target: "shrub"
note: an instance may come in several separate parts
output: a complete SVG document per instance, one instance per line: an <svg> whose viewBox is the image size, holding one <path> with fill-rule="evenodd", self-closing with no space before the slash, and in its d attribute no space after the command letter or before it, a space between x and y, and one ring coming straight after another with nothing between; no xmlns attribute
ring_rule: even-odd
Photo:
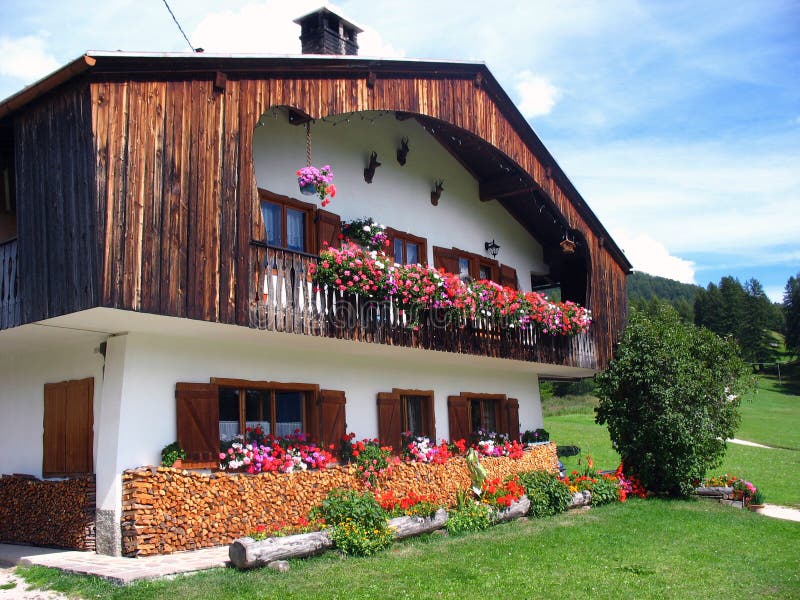
<svg viewBox="0 0 800 600"><path fill-rule="evenodd" d="M568 488L556 475L543 471L521 472L518 477L520 483L525 490L531 504L528 515L539 518L553 515L566 511L571 502L572 496Z"/></svg>
<svg viewBox="0 0 800 600"><path fill-rule="evenodd" d="M354 490L337 488L330 491L320 506L312 510L311 518L323 518L330 527L329 533L332 541L341 551L347 554L363 556L369 555L389 546L394 538L388 528L386 514L374 496L369 492L360 493Z"/></svg>
<svg viewBox="0 0 800 600"><path fill-rule="evenodd" d="M356 522L370 528L385 527L386 521L386 514L372 493L368 492L359 493L358 491L341 488L335 488L329 492L327 496L320 506L313 508L311 518L323 518L328 525L333 526L348 522Z"/></svg>
<svg viewBox="0 0 800 600"><path fill-rule="evenodd" d="M491 526L490 515L491 510L488 505L470 501L460 507L449 513L449 517L445 524L445 528L450 535L458 535L466 533L486 530Z"/></svg>
<svg viewBox="0 0 800 600"><path fill-rule="evenodd" d="M707 470L720 464L725 451L725 439L733 437L739 422L739 398L748 388L752 379L734 342L721 339L709 331L683 322L673 308L665 306L652 319L634 311L608 369L596 377L600 401L596 411L596 422L607 425L611 439L629 472L637 476L648 490L673 495L689 495L693 489L692 482L700 480Z"/></svg>
<svg viewBox="0 0 800 600"><path fill-rule="evenodd" d="M615 477L608 475L596 477L591 486L591 505L596 506L616 502L620 500L619 489L619 482Z"/></svg>
<svg viewBox="0 0 800 600"><path fill-rule="evenodd" d="M358 556L368 556L376 553L392 544L393 535L384 522L383 527L370 528L358 523L346 522L330 528L329 534L332 541L343 553Z"/></svg>

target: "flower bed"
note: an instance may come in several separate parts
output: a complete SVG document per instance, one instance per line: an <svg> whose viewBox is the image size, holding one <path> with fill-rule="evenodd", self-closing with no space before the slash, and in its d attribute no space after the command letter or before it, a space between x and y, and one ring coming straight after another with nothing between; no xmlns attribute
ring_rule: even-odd
<svg viewBox="0 0 800 600"><path fill-rule="evenodd" d="M333 466L325 469L290 473L264 472L254 475L221 472L209 475L163 467L131 470L123 473L123 554L127 556L143 556L229 544L236 538L248 535L261 525L280 523L298 523L335 488L366 489L354 466ZM464 457L455 457L442 464L413 462L394 465L391 475L377 479L376 493L391 490L401 499L415 493L422 496L433 495L446 506L455 506L459 491L470 487L471 479ZM517 460L506 457L483 458L482 463L491 478L502 478L524 471L542 470L557 473L556 445L548 444L532 448Z"/></svg>

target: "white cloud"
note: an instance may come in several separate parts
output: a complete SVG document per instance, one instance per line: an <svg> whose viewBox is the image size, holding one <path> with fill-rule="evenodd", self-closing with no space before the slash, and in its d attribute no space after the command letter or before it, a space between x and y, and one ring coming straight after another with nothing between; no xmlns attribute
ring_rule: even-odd
<svg viewBox="0 0 800 600"><path fill-rule="evenodd" d="M773 302L782 303L785 289L785 286L765 286L764 291L768 298Z"/></svg>
<svg viewBox="0 0 800 600"><path fill-rule="evenodd" d="M50 54L46 51L44 38L36 36L29 35L22 37L14 38L6 36L0 37L0 75L20 79L27 83L31 83L53 71L59 67L59 62Z"/></svg>
<svg viewBox="0 0 800 600"><path fill-rule="evenodd" d="M301 53L300 28L293 20L320 7L320 0L296 0L290 3L279 0L267 0L246 4L237 10L210 13L204 17L189 36L193 43L208 52L233 53L290 54L296 55ZM379 34L356 22L364 31L358 38L360 56L402 56L402 52L384 41ZM334 5L326 4L330 10L347 18L349 17Z"/></svg>
<svg viewBox="0 0 800 600"><path fill-rule="evenodd" d="M547 78L533 74L529 71L522 71L517 77L515 88L519 97L518 107L526 119L545 115L551 112L560 96L560 92Z"/></svg>
<svg viewBox="0 0 800 600"><path fill-rule="evenodd" d="M624 230L613 233L613 238L623 251L632 264L635 270L687 283L696 283L695 276L695 263L670 254L666 246L662 243L645 234L630 234Z"/></svg>
<svg viewBox="0 0 800 600"><path fill-rule="evenodd" d="M781 245L795 249L800 228L800 211L788 209L800 203L800 171L796 167L800 158L795 141L790 136L778 139L751 140L751 153L743 156L737 144L688 141L682 142L666 142L641 139L582 147L565 146L554 151L566 172L604 224L611 230L646 232L663 241L671 252L683 255L702 252L748 253L753 256L773 254L771 249Z"/></svg>

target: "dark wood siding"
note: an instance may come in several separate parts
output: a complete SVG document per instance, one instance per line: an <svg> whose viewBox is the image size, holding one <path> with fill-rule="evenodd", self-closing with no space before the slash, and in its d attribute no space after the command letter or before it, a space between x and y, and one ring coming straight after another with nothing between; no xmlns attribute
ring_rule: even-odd
<svg viewBox="0 0 800 600"><path fill-rule="evenodd" d="M600 367L604 366L626 317L625 268L606 247L569 184L552 175L551 158L524 130L527 126L497 89L454 67L453 74L382 71L370 87L365 73L343 70L260 73L230 72L222 90L214 86L214 73L184 72L172 76L117 73L95 69L90 83L61 88L17 113L14 132L20 224L20 270L25 304L26 322L97 305L247 326L252 272L250 240L260 238L261 222L253 160L253 134L258 118L272 106L290 106L313 118L362 110L392 110L441 120L485 141L531 176L573 230L580 233L589 249L591 286L587 303L596 317L593 332ZM534 202L513 216L521 220L534 219Z"/></svg>
<svg viewBox="0 0 800 600"><path fill-rule="evenodd" d="M97 246L95 234L94 196L96 165L91 154L92 140L92 112L88 84L76 85L42 99L14 119L15 162L18 226L18 267L19 289L22 300L22 321L26 323L78 311L95 306L97 298Z"/></svg>

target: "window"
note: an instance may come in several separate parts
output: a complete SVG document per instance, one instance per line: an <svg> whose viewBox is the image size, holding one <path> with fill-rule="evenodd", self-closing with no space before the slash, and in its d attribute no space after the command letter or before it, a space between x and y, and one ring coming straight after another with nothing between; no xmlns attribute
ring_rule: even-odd
<svg viewBox="0 0 800 600"><path fill-rule="evenodd" d="M497 431L498 427L498 420L497 415L500 402L500 398L470 398L470 412L471 428L473 432L481 429L487 431Z"/></svg>
<svg viewBox="0 0 800 600"><path fill-rule="evenodd" d="M308 252L316 250L312 233L313 217L315 209L315 205L263 190L258 190L261 203L261 211L265 234L264 240L268 245L295 251Z"/></svg>
<svg viewBox="0 0 800 600"><path fill-rule="evenodd" d="M500 282L500 265L496 260L473 253L468 252L455 248L448 249L435 246L433 250L434 258L434 267L443 268L448 272L456 274L464 281L479 280L485 279Z"/></svg>
<svg viewBox="0 0 800 600"><path fill-rule="evenodd" d="M396 263L405 264L427 264L427 242L425 238L419 237L405 232L401 232L391 228L385 228L391 243L390 247L393 258Z"/></svg>
<svg viewBox="0 0 800 600"><path fill-rule="evenodd" d="M177 438L186 455L185 463L192 467L216 467L221 441L227 441L244 432L246 428L261 425L265 432L278 436L288 435L299 429L321 444L337 444L345 434L345 392L336 390L325 390L314 384L273 382L212 378L210 383L176 383Z"/></svg>
<svg viewBox="0 0 800 600"><path fill-rule="evenodd" d="M401 433L410 431L414 436L425 436L435 441L434 400L433 390L406 390L394 388L391 392L378 394L377 398L378 412L378 426L379 438L382 442L390 445L398 452L401 446Z"/></svg>
<svg viewBox="0 0 800 600"><path fill-rule="evenodd" d="M448 410L450 434L450 440L468 439L472 432L482 429L499 433L508 434L511 439L519 440L519 404L516 399L508 398L502 394L490 394L462 393L457 396L449 396L448 401Z"/></svg>
<svg viewBox="0 0 800 600"><path fill-rule="evenodd" d="M44 385L43 455L42 477L60 477L93 472L93 378L49 384Z"/></svg>
<svg viewBox="0 0 800 600"><path fill-rule="evenodd" d="M282 388L278 389L242 387L221 387L219 389L219 441L229 441L244 433L249 428L261 427L265 434L271 434L277 437L285 436L293 433L297 430L306 431L305 411L306 395L316 390Z"/></svg>

